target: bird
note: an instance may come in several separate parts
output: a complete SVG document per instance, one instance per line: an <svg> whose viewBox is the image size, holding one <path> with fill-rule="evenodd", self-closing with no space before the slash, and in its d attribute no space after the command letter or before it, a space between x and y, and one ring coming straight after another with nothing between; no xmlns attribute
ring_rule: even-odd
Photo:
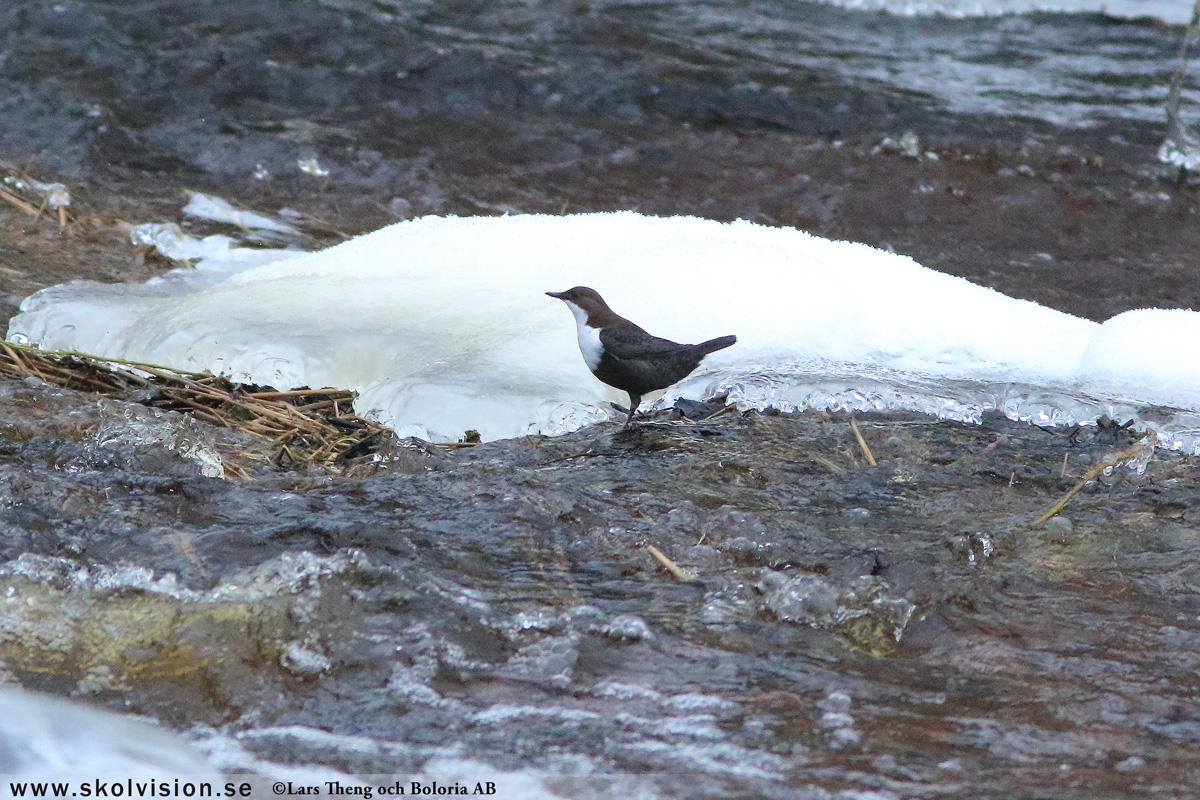
<svg viewBox="0 0 1200 800"><path fill-rule="evenodd" d="M578 343L585 362L592 373L603 383L628 393L630 403L625 428L630 428L636 411L644 395L655 390L663 389L683 379L695 370L705 356L736 344L736 336L727 335L696 344L682 344L652 335L634 323L616 314L595 290L584 286L577 286L562 292L545 292L549 296L562 300L572 312L577 324Z"/></svg>

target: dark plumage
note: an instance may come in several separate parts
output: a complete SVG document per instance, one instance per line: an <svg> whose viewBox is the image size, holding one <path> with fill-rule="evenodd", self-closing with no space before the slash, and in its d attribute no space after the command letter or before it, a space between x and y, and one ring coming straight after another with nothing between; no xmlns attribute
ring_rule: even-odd
<svg viewBox="0 0 1200 800"><path fill-rule="evenodd" d="M681 344L649 334L639 326L613 312L597 292L587 287L575 287L564 292L546 294L564 301L576 318L579 343L585 362L594 375L604 383L628 393L631 405L625 427L630 425L643 396L650 392L668 387L689 375L709 353L734 345L737 337L730 335L717 338L695 345Z"/></svg>

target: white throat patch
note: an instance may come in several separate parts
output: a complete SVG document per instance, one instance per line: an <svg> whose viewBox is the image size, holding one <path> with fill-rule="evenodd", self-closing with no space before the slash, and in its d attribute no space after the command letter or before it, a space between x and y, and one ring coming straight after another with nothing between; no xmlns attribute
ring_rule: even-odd
<svg viewBox="0 0 1200 800"><path fill-rule="evenodd" d="M579 306L569 301L564 301L574 316L577 324L577 333L578 343L585 362L589 369L594 372L598 367L601 359L602 349L599 329L587 326L587 313Z"/></svg>

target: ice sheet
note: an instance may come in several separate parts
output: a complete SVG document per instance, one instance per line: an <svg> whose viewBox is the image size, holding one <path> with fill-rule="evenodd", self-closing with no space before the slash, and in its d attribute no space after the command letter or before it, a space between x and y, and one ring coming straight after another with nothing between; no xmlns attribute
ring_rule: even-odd
<svg viewBox="0 0 1200 800"><path fill-rule="evenodd" d="M624 395L597 382L582 363L569 310L543 292L590 284L619 312L657 335L691 343L734 332L739 344L710 356L692 378L669 391L668 397L727 394L742 407L786 406L834 382L844 397L870 408L896 403L959 418L977 417L980 391L1006 406L1021 403L993 386L1042 387L1056 396L1111 395L1130 404L1159 403L1200 410L1200 371L1179 356L1177 332L1196 330L1195 313L1180 311L1114 320L1105 327L925 268L909 258L855 243L830 241L797 230L622 212L565 216L532 215L471 218L428 217L399 223L323 251L263 265L202 261L198 271L176 271L154 286L117 287L77 282L44 290L25 301L8 334L43 346L225 373L238 380L278 386L336 386L360 391L358 411L372 413L401 432L433 439L457 439L469 428L489 438L564 431L606 416L605 400L624 402ZM1153 360L1136 357L1145 346L1160 349Z"/></svg>

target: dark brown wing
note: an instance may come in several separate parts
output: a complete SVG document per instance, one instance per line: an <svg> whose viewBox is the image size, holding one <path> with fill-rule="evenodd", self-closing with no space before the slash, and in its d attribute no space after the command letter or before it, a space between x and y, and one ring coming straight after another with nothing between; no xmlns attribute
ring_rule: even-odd
<svg viewBox="0 0 1200 800"><path fill-rule="evenodd" d="M606 354L620 360L661 357L677 353L686 346L658 337L650 336L640 329L605 328L600 331L600 340Z"/></svg>

